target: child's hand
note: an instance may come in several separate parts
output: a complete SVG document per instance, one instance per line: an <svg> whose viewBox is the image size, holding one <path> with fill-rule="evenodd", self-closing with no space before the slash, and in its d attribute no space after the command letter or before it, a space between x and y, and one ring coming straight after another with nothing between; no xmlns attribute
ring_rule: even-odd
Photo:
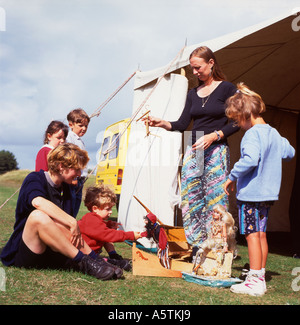
<svg viewBox="0 0 300 325"><path fill-rule="evenodd" d="M224 185L224 190L227 195L230 195L229 190L231 190L231 192L234 190L235 186L235 182L231 180L228 178Z"/></svg>
<svg viewBox="0 0 300 325"><path fill-rule="evenodd" d="M134 232L134 234L135 240L136 240L142 237L140 232Z"/></svg>

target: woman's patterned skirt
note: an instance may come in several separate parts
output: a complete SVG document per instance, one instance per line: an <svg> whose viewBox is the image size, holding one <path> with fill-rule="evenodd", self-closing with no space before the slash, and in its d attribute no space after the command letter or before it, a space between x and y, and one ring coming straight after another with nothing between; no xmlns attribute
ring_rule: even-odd
<svg viewBox="0 0 300 325"><path fill-rule="evenodd" d="M220 204L224 206L228 209L228 197L224 190L224 185L229 173L229 148L227 144L222 143L220 144L213 144L207 149L203 151L199 150L195 151L188 145L183 161L181 183L182 203L181 207L182 209L183 225L188 243L194 247L200 245L203 241L207 239L208 227L211 220L211 209L216 204Z"/></svg>

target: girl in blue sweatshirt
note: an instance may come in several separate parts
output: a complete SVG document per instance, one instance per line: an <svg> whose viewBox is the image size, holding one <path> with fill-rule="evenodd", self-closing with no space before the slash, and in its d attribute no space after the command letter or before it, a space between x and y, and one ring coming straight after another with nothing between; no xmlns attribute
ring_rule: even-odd
<svg viewBox="0 0 300 325"><path fill-rule="evenodd" d="M269 209L273 202L278 199L281 184L282 172L282 160L288 160L293 158L295 154L294 148L289 144L288 140L280 136L276 129L265 123L261 115L266 110L265 105L261 97L242 83L237 86L238 90L234 95L228 99L227 104L226 114L228 118L233 120L242 128L246 131L240 146L241 156L238 162L234 165L224 186L225 191L229 196L229 191L233 189L236 181L236 194L239 211L239 217L240 233L245 235L247 241L250 267L246 280L242 284L233 285L230 290L236 293L242 293L257 296L261 296L266 292L265 275L265 269L268 252L268 245L266 235L266 227Z"/></svg>

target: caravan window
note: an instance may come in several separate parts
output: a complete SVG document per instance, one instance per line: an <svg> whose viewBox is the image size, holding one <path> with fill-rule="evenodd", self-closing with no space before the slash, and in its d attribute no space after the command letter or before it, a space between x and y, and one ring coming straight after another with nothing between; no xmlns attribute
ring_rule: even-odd
<svg viewBox="0 0 300 325"><path fill-rule="evenodd" d="M111 152L110 150L109 156L109 159L113 159L117 158L119 149L119 133L117 133L113 135L111 143L113 148Z"/></svg>
<svg viewBox="0 0 300 325"><path fill-rule="evenodd" d="M110 137L106 137L103 141L101 153L100 157L100 161L104 161L106 159L107 155L108 154L103 155L103 154L108 148L109 141Z"/></svg>

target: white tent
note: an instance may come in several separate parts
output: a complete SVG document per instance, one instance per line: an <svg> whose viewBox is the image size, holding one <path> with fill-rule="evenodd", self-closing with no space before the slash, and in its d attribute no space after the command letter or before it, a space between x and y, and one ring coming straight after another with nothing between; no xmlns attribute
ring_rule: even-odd
<svg viewBox="0 0 300 325"><path fill-rule="evenodd" d="M133 198L133 194L146 205L152 212L156 214L163 223L173 225L174 213L174 201L178 200L177 187L171 184L177 183L178 165L181 148L182 137L180 133L173 133L160 129L153 130L153 135L146 136L145 127L143 122L133 122L131 126L127 156L118 215L124 229L140 231L144 229L144 222L143 217L146 213L145 209ZM162 80L148 101L145 110L142 110L140 116L146 110L151 109L151 114L169 120L178 120L185 102L188 83L186 78L180 75L172 74ZM134 112L141 103L151 90L152 85L135 90L134 103Z"/></svg>
<svg viewBox="0 0 300 325"><path fill-rule="evenodd" d="M140 115L149 109L152 115L172 121L177 119L180 115L184 106L187 90L195 87L197 82L191 72L189 66L189 54L200 45L205 45L213 50L228 80L234 83L243 81L262 96L268 108L265 119L272 125L277 128L282 135L288 138L292 145L296 148L296 135L298 115L300 108L300 32L295 31L295 15L290 13L243 30L192 46L186 47L179 57L170 67L165 77L160 83L150 97ZM178 200L177 178L180 156L184 150L182 143L182 135L177 132L169 132L159 129L151 130L160 137L153 136L145 137L144 124L133 122L130 134L127 161L124 176L119 211L119 219L125 230L143 230L144 225L143 218L145 211L133 197L134 194L165 224L174 225L174 207ZM279 201L271 211L269 231L290 231L289 212L289 205L295 174L296 158L294 160L284 167L282 188ZM133 113L137 109L155 85L158 79L165 73L167 66L150 71L137 73L135 81ZM231 159L232 165L239 157L239 143L242 136L242 130L236 135L232 136L229 142L231 150Z"/></svg>

